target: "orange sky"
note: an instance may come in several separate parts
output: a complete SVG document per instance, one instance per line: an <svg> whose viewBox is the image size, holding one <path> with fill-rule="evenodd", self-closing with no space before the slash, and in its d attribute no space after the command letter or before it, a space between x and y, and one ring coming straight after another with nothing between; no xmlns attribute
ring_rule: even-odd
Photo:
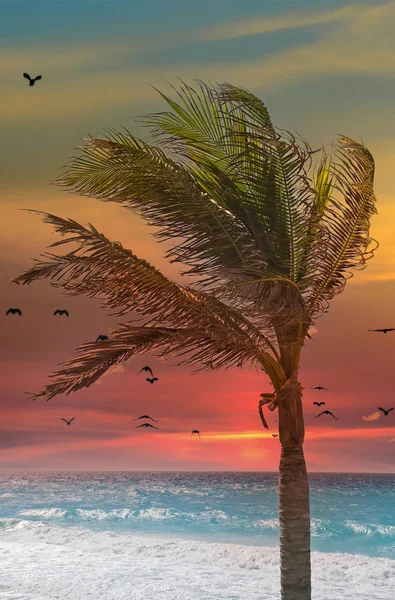
<svg viewBox="0 0 395 600"><path fill-rule="evenodd" d="M175 74L190 82L195 77L247 86L267 104L275 125L301 133L315 149L322 144L328 148L338 132L364 141L375 157L379 216L373 218L371 233L381 244L365 271L357 272L344 293L332 302L330 313L317 322L317 332L303 350L300 377L305 388L306 454L310 471L394 471L395 412L366 422L379 406L395 405L392 386L395 336L368 333L369 328L394 327L395 256L393 174L395 160L393 99L395 95L395 3L334 3L329 11L327 3L266 3L243 3L230 2L227 15L216 6L210 21L192 5L179 8L175 18L158 14L154 20L141 5L134 16L127 7L107 21L109 34L103 37L104 3L102 19L92 22L88 9L58 7L58 13L32 12L29 32L0 24L2 86L0 159L3 166L1 180L2 223L0 274L1 321L0 368L0 469L143 470L277 470L280 444L270 434L277 429L276 416L269 413L270 433L262 430L257 408L260 393L272 390L265 375L245 368L191 376L190 371L148 356L137 358L88 389L44 403L27 401L23 391L38 391L58 363L71 357L78 344L106 332L118 322L103 312L96 300L64 297L44 281L28 287L12 286L6 278L16 276L56 238L37 216L17 210L30 207L93 225L176 279L178 272L163 259L164 247L157 244L141 220L120 207L66 194L48 184L87 134L98 135L104 128L125 126L138 133L131 117L165 108L151 84L166 91L164 79L175 82ZM160 431L135 429L134 418L146 412L159 420ZM316 419L314 401L323 399L340 420ZM151 387L137 371L149 363L160 380ZM30 89L21 72L43 73L43 80ZM22 308L23 318L4 316L10 305ZM52 317L55 308L68 308L70 319ZM33 25L43 17L47 26L36 34ZM309 390L315 384L329 387L328 393ZM191 429L201 429L202 439L190 438ZM69 428L59 418L77 417ZM10 5L7 24L17 16ZM63 27L71 17L76 27Z"/></svg>

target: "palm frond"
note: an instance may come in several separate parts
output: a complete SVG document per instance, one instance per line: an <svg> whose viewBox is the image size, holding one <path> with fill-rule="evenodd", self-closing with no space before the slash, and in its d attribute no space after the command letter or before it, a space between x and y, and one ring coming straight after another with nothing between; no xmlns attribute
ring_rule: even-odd
<svg viewBox="0 0 395 600"><path fill-rule="evenodd" d="M77 193L105 201L117 202L135 211L148 223L159 229L154 235L160 240L183 240L169 250L166 255L172 262L176 261L192 267L187 273L193 274L204 273L211 276L213 281L226 277L226 269L229 265L242 267L250 262L263 267L265 263L253 238L244 224L207 194L187 170L170 159L159 149L151 146L127 133L125 134L112 133L105 139L90 139L82 151L82 155L73 159L67 166L65 173L58 178L56 183Z"/></svg>
<svg viewBox="0 0 395 600"><path fill-rule="evenodd" d="M238 311L231 308L213 296L178 284L167 278L145 260L140 259L117 242L112 242L91 225L87 228L70 219L65 219L46 213L31 211L41 215L44 221L52 225L63 236L71 236L53 243L51 247L72 243L79 244L76 249L62 256L47 253L43 255L48 261L36 261L36 265L12 281L17 284L29 284L36 280L47 278L56 282L52 285L62 288L71 295L85 294L89 297L98 297L102 299L104 308L121 308L117 315L122 315L132 310L136 311L141 317L149 318L151 324L164 326L191 327L198 321L202 327L213 330L224 327L257 340L261 347L270 351L276 357L276 349L266 337Z"/></svg>
<svg viewBox="0 0 395 600"><path fill-rule="evenodd" d="M249 91L223 83L215 90L199 81L200 93L184 83L178 93L180 104L161 94L173 111L146 116L142 123L154 128L150 136L161 148L172 149L186 161L188 170L192 172L202 188L221 205L225 207L242 222L250 232L268 264L267 270L287 277L296 282L303 257L306 229L314 194L306 173L306 164L310 158L311 150L306 142L296 143L296 138L287 132L281 132L273 127L267 109L263 103Z"/></svg>
<svg viewBox="0 0 395 600"><path fill-rule="evenodd" d="M246 314L250 314L259 319L260 314L264 317L269 317L272 324L274 320L280 321L285 325L289 326L303 319L305 311L305 302L297 284L283 276L269 273L265 273L264 276L257 276L237 284L227 286L221 289L218 293L230 302L230 306L235 306L242 307Z"/></svg>
<svg viewBox="0 0 395 600"><path fill-rule="evenodd" d="M298 280L298 286L302 293L309 289L311 282L315 277L318 270L322 252L317 252L317 247L321 245L321 250L325 251L326 245L329 239L329 233L326 227L320 225L322 219L333 194L333 178L331 175L331 159L325 153L314 174L313 184L315 195L307 226L306 239L303 258L301 262ZM306 320L305 325L306 332L311 323Z"/></svg>
<svg viewBox="0 0 395 600"><path fill-rule="evenodd" d="M237 335L233 329L225 326L208 329L197 321L194 328L137 327L127 323L122 324L119 329L111 332L111 338L99 343L85 343L77 350L78 356L60 365L66 367L49 376L54 380L40 392L31 395L31 400L42 399L49 400L59 394L69 394L91 385L101 377L109 368L126 362L136 355L159 350L158 356L179 359L177 365L200 365L196 372L240 365L247 361L253 364L264 364L274 372L278 372L285 381L285 376L278 364L260 348L256 342L247 336Z"/></svg>
<svg viewBox="0 0 395 600"><path fill-rule="evenodd" d="M60 364L66 368L57 371L49 376L53 381L46 386L42 391L29 395L32 400L41 399L49 400L60 394L69 394L85 387L89 387L103 375L106 371L112 367L126 362L135 355L142 354L151 350L161 344L170 343L177 337L177 330L164 328L153 328L135 327L133 333L129 332L129 337L114 334L113 339L101 341L100 344L91 342L83 344L76 350L79 356Z"/></svg>
<svg viewBox="0 0 395 600"><path fill-rule="evenodd" d="M326 200L323 214L320 220L321 238L312 243L310 256L315 259L311 270L314 276L311 280L310 290L306 296L307 313L310 322L328 309L330 299L343 290L347 280L353 275L352 270L362 269L366 267L366 261L371 258L379 243L371 238L369 233L371 217L377 213L375 196L373 188L374 176L374 158L365 146L347 137L340 137L335 153L337 160L331 164L330 173L332 189L340 194L341 200L332 196ZM321 242L325 237L325 244Z"/></svg>

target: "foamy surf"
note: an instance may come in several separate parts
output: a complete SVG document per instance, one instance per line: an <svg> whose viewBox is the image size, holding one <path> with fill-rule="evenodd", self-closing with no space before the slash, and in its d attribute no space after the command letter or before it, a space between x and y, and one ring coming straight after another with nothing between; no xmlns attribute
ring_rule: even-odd
<svg viewBox="0 0 395 600"><path fill-rule="evenodd" d="M190 540L130 533L117 533L110 531L93 531L80 527L63 527L46 522L10 519L0 531L0 597L5 600L139 600L151 598L158 600L280 600L279 555L278 548L273 548ZM313 552L312 557L313 600L393 600L395 587L395 560L383 558L372 558L356 555Z"/></svg>

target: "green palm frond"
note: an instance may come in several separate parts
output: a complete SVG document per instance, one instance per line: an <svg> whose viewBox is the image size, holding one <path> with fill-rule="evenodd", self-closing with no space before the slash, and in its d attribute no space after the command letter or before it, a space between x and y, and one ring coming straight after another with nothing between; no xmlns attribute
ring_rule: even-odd
<svg viewBox="0 0 395 600"><path fill-rule="evenodd" d="M298 145L293 135L274 129L265 105L250 92L227 84L221 84L216 91L199 81L200 93L184 83L177 92L180 99L178 103L161 94L173 111L145 116L143 123L154 128L151 137L160 147L173 150L187 161L188 168L198 180L201 187L222 206L231 211L250 231L268 264L267 270L296 281L302 258L310 207L314 194L305 169L311 150L305 142Z"/></svg>
<svg viewBox="0 0 395 600"><path fill-rule="evenodd" d="M316 172L314 179L315 202L314 207L317 213L322 215L326 208L331 197L332 191L333 178L331 175L331 169L329 160L326 156L321 162Z"/></svg>
<svg viewBox="0 0 395 600"><path fill-rule="evenodd" d="M226 278L226 266L243 266L251 262L264 268L265 261L249 231L231 212L223 208L202 189L187 170L170 159L159 149L150 146L128 133L122 134L111 134L105 139L90 139L82 151L82 155L73 159L67 166L65 173L58 178L57 183L79 194L119 203L126 207L134 210L148 223L159 229L154 235L161 240L177 240L177 244L165 254L172 261L181 262L191 267L189 274L205 273L211 277L210 282Z"/></svg>
<svg viewBox="0 0 395 600"><path fill-rule="evenodd" d="M321 250L325 251L326 245L328 241L328 232L326 228L320 225L321 220L332 197L333 191L333 178L331 175L331 160L325 154L313 176L314 197L307 227L303 258L301 262L298 280L298 286L302 293L309 289L311 282L315 279L321 257L321 252L317 252L317 247L321 245ZM306 319L305 325L306 331L310 324Z"/></svg>
<svg viewBox="0 0 395 600"><path fill-rule="evenodd" d="M376 199L373 189L374 173L374 158L365 146L347 137L340 137L339 145L335 151L337 161L331 164L329 172L322 177L322 187L328 195L330 184L333 191L341 195L342 199L335 199L332 195L325 198L323 213L319 222L321 234L311 246L310 255L314 265L314 274L306 300L308 318L310 322L320 314L327 310L330 299L343 290L347 280L353 275L351 271L365 268L367 260L371 258L379 244L369 236L370 218L378 212L375 205Z"/></svg>

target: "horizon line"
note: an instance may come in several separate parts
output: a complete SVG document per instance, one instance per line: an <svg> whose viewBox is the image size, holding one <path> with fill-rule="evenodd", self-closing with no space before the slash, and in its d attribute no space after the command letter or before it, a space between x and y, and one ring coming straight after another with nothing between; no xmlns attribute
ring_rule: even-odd
<svg viewBox="0 0 395 600"><path fill-rule="evenodd" d="M261 471L249 470L203 470L205 471L197 470L78 470L60 469L18 470L13 470L0 470L0 475L4 473L243 473L266 474L279 473L278 470ZM395 471L390 472L390 471L385 472L379 471L374 472L368 471L320 471L310 470L307 474L326 474L375 475L395 475Z"/></svg>

